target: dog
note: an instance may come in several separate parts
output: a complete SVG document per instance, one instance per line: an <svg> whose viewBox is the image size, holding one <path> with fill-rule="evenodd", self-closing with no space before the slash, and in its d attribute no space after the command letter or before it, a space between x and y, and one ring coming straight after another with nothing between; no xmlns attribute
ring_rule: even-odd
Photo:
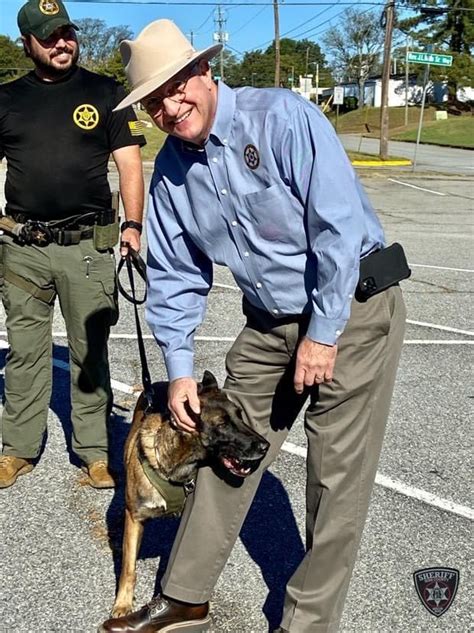
<svg viewBox="0 0 474 633"><path fill-rule="evenodd" d="M126 500L122 567L116 598L111 612L112 617L121 617L131 612L136 578L136 562L143 533L143 524L148 519L172 513L173 509L162 493L163 487L158 488L151 482L156 474L170 487L184 494L183 487L174 484L189 484L193 479L199 466L207 461L232 478L245 478L257 468L269 448L269 442L243 423L240 409L219 389L216 378L207 370L197 388L202 412L198 416L190 412L197 424L197 433L187 433L178 429L173 424L170 413L166 406L166 391L156 398L151 409L143 392L139 397L134 413L132 425L125 446L124 457L126 476L125 500Z"/></svg>

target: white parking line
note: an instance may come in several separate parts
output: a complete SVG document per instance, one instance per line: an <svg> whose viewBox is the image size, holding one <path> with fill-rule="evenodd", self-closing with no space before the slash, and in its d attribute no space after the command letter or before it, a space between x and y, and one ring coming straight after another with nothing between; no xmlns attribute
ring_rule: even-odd
<svg viewBox="0 0 474 633"><path fill-rule="evenodd" d="M439 340L417 339L408 340L410 339L404 341L404 345L474 345L474 340Z"/></svg>
<svg viewBox="0 0 474 633"><path fill-rule="evenodd" d="M383 487L393 490L398 493L415 499L437 508L469 519L474 520L474 511L470 508L442 498L421 489L410 486L400 481L394 480L377 472L375 483ZM306 458L307 454L307 450L290 442L284 442L281 450L301 457ZM131 386L113 379L111 381L113 388L125 393L138 395L136 389ZM53 365L58 368L69 371L69 364L59 359L53 359Z"/></svg>
<svg viewBox="0 0 474 633"><path fill-rule="evenodd" d="M474 332L440 325L424 322L412 320L407 319L406 323L439 330L444 331L461 334L469 336L474 336Z"/></svg>
<svg viewBox="0 0 474 633"><path fill-rule="evenodd" d="M120 391L130 394L138 394L138 392L131 386L116 380L111 379L111 383L112 387ZM69 371L69 363L55 358L53 358L53 365L58 368L64 370Z"/></svg>
<svg viewBox="0 0 474 633"><path fill-rule="evenodd" d="M411 184L396 180L397 179L388 178L389 181L405 186L437 195L440 196L445 196L449 194L447 194L421 187Z"/></svg>
<svg viewBox="0 0 474 633"><path fill-rule="evenodd" d="M459 272L474 273L474 270L470 269L464 269L448 267L429 265L420 264L416 264L409 262L409 266L415 267L428 268L433 269L450 271Z"/></svg>
<svg viewBox="0 0 474 633"><path fill-rule="evenodd" d="M470 331L431 323L406 319L408 324L459 334L470 336L474 336L474 332ZM194 340L204 342L233 342L236 337L222 336L196 336ZM452 341L434 340L429 343L423 343L423 339L419 340L404 340L405 344L464 344L468 341ZM136 332L132 334L122 333L116 333L112 332L109 339L122 340L137 340ZM64 331L56 331L51 335L55 338L66 338L68 334ZM154 336L150 334L143 334L143 340L154 340ZM0 348L7 348L8 344L0 339ZM7 331L0 331L0 336L7 336Z"/></svg>
<svg viewBox="0 0 474 633"><path fill-rule="evenodd" d="M474 340L462 340L426 339L404 339L404 345L474 345ZM233 343L236 337L199 336L196 336L194 340L204 342L228 342ZM137 334L110 334L110 339L121 340L137 340ZM0 338L0 349L8 349L9 346L7 341ZM66 338L66 332L55 332L52 337L61 338ZM455 330L438 326L429 325L429 327L438 327L438 329L447 329L454 332L461 333L465 331L459 330ZM143 335L143 339L151 340L155 338L151 335ZM0 335L6 336L6 332L0 332ZM470 332L464 332L472 336L474 333ZM419 323L413 321L412 323L420 325Z"/></svg>
<svg viewBox="0 0 474 633"><path fill-rule="evenodd" d="M437 508L474 521L474 510L466 506L458 504L418 488L410 486L400 481L394 480L377 472L375 483L385 488L387 488L405 496L412 498ZM300 457L306 458L307 454L306 448L298 446L290 442L283 442L282 450Z"/></svg>
<svg viewBox="0 0 474 633"><path fill-rule="evenodd" d="M196 336L193 340L200 341L216 342L214 341L233 342L236 337L226 337L204 336ZM111 333L109 339L130 340L137 340L137 334L118 333ZM64 331L53 332L53 338L67 338L67 333ZM154 340L154 336L150 334L143 334L143 340ZM0 348L7 348L8 344L4 341L0 339ZM0 331L0 336L5 336L7 335L6 331Z"/></svg>
<svg viewBox="0 0 474 633"><path fill-rule="evenodd" d="M217 283L213 283L213 287L216 287L229 289L233 290L240 291L240 287L239 289L237 286L225 284Z"/></svg>

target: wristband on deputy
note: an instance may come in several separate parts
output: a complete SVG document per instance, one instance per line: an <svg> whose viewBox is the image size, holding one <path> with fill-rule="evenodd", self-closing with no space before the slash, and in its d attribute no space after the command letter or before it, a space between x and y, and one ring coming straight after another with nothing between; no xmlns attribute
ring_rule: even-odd
<svg viewBox="0 0 474 633"><path fill-rule="evenodd" d="M121 225L121 232L128 228L132 228L137 230L141 235L143 228L143 227L142 223L132 220L125 220Z"/></svg>

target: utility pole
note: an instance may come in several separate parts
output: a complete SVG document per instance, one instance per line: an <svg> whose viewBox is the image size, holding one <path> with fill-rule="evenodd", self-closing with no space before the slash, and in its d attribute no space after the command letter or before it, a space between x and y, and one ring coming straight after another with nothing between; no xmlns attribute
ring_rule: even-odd
<svg viewBox="0 0 474 633"><path fill-rule="evenodd" d="M394 20L394 0L387 0L384 13L385 19L385 29L384 52L382 80L381 110L380 127L380 144L379 155L382 160L386 160L388 156L389 112L388 107L388 98L391 62L391 54L392 36Z"/></svg>
<svg viewBox="0 0 474 633"><path fill-rule="evenodd" d="M319 63L316 63L316 103L318 106L319 102Z"/></svg>
<svg viewBox="0 0 474 633"><path fill-rule="evenodd" d="M224 82L224 53L225 45L228 40L228 34L225 30L225 27L227 19L221 6L218 5L214 19L215 25L214 40L222 44L223 46L220 52L220 79Z"/></svg>
<svg viewBox="0 0 474 633"><path fill-rule="evenodd" d="M280 87L280 44L279 21L279 11L278 0L273 0L274 15L275 45L275 76L274 83L275 87Z"/></svg>
<svg viewBox="0 0 474 633"><path fill-rule="evenodd" d="M409 37L407 34L406 40L405 63L405 123L405 128L408 124L408 101L409 79L409 61L408 59Z"/></svg>
<svg viewBox="0 0 474 633"><path fill-rule="evenodd" d="M194 46L194 33L191 29L190 34L190 41L192 46Z"/></svg>

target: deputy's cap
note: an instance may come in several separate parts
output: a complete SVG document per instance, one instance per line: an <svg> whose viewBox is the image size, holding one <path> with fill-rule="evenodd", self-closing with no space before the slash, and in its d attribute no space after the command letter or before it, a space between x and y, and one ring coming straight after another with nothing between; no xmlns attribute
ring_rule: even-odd
<svg viewBox="0 0 474 633"><path fill-rule="evenodd" d="M77 26L73 24L61 0L29 0L20 10L18 14L17 21L19 29L22 35L32 34L39 39L43 40L48 38L57 28L68 25L78 30Z"/></svg>

